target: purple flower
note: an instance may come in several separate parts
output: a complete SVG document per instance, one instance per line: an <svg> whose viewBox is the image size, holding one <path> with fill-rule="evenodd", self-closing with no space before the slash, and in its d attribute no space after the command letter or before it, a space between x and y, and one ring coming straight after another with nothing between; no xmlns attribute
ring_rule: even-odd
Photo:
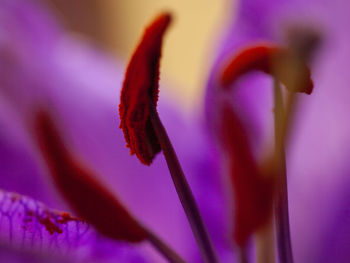
<svg viewBox="0 0 350 263"><path fill-rule="evenodd" d="M137 219L163 239L174 249L190 261L194 261L198 253L195 248L195 243L169 177L164 175L168 173L164 160L160 157L156 158L150 168L145 167L128 154L116 114L122 73L121 68L105 54L93 48L88 44L73 39L55 22L44 7L36 1L5 0L0 3L1 21L0 53L2 62L0 66L1 78L1 130L1 188L7 191L16 192L29 197L21 197L11 204L7 197L2 199L2 224L3 242L10 242L9 232L12 225L11 217L15 217L17 221L13 223L15 243L22 248L37 248L41 251L54 251L63 252L76 259L104 262L119 260L126 262L160 261L164 259L146 242L133 247L123 242L117 242L104 238L83 221L73 220L67 224L62 221L61 215L34 200L39 200L49 207L70 212L69 206L62 200L51 180L33 139L33 122L36 112L41 109L49 109L54 115L54 119L69 150L96 172L96 177L103 183L108 183L109 188ZM163 95L160 104L160 114L165 117L164 122L169 129L169 136L177 138L175 145L186 174L191 174L190 183L196 191L196 196L208 195L200 187L202 180L214 172L211 165L209 152L198 127L184 118L171 106L172 102ZM35 216L30 218L32 226L27 228L22 223L27 220L23 211L27 211L27 203L33 204L31 210ZM205 207L207 220L216 221L215 214L211 212L217 209L214 201L211 206ZM180 126L183 133L177 134ZM3 196L13 195L5 192ZM74 243L68 242L72 238Z"/></svg>
<svg viewBox="0 0 350 263"><path fill-rule="evenodd" d="M214 140L208 137L196 116L184 116L161 91L158 108L160 119L151 114L135 131L128 126L124 134L129 145L128 134L134 133L132 137L140 139L135 152L149 150L147 143L160 143L152 149L144 162L151 165L146 167L128 153L117 113L123 69L106 54L89 45L73 38L54 20L42 4L34 0L3 0L0 5L0 166L0 258L12 262L162 262L166 260L147 241L133 244L120 240L113 240L101 225L104 221L90 211L83 210L90 204L81 205L81 200L94 202L94 198L86 198L86 191L79 191L83 198L73 192L77 184L63 197L73 196L80 207L75 207L72 198L64 200L61 195L66 181L57 180L52 163L60 159L62 171L72 173L90 171L93 179L81 184L81 188L102 189L107 196L118 200L145 229L152 231L189 262L202 262L196 241L201 249L205 227L191 226L194 230L194 238L171 181L164 157L155 154L161 148L168 162L174 161L159 128L162 119L193 192L221 262L232 262L247 244L251 244L250 235L269 220L255 223L237 250L232 237L232 228L237 227L231 218L232 199L230 183L221 158L225 156L225 147L214 146L226 128L240 137L239 143L226 132L225 136L229 153L242 161L237 167L254 174L254 180L271 168L268 158L273 145L272 82L260 74L248 74L238 80L230 88L226 117L220 111L222 95L218 90L219 79L226 64L239 49L262 41L287 46L287 59L278 58L277 62L289 62L289 51L296 46L295 35L287 34L287 40L283 39L284 33L310 33L310 25L322 39L322 46L315 54L311 68L314 90L311 96L298 96L299 102L286 150L292 244L295 262L348 262L347 248L349 243L349 202L346 154L348 150L347 106L346 67L349 37L344 33L349 22L346 4L310 1L241 1L236 18L225 33L208 85L206 103L208 126ZM160 45L163 31L153 40L143 38L150 46L140 48L129 65L124 86L132 79L133 87L151 83L153 107L157 103ZM124 124L133 125L148 108L147 89L140 92L140 97L130 99L135 93L125 93L129 101L141 101L145 107ZM47 137L38 135L34 121L39 111L44 111L52 122L44 133ZM138 133L151 126L155 130L145 136ZM77 211L81 212L89 222L73 215ZM268 72L275 76L275 59ZM260 191L268 199L272 191ZM255 189L259 190L266 183L262 180ZM187 216L196 209L192 207L185 211ZM254 215L270 214L268 208L259 214ZM53 155L51 147L57 150L58 157ZM238 174L243 171L234 167L233 172ZM135 64L141 67L135 76ZM237 114L237 120L230 114L230 110ZM61 161L59 153L68 158ZM170 164L170 173L175 173Z"/></svg>

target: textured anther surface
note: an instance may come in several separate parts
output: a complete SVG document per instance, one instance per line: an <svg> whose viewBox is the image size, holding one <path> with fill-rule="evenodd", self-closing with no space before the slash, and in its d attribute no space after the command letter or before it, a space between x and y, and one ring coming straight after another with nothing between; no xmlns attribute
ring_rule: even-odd
<svg viewBox="0 0 350 263"><path fill-rule="evenodd" d="M121 120L120 127L123 131L126 142L131 154L135 154L143 164L150 165L155 156L161 149L150 120L150 103L153 103L156 109L158 99L159 87L159 69L162 43L163 37L171 21L171 15L167 13L163 13L154 20L149 27L147 27L140 43L136 49L130 61L126 71L123 86L121 93L119 109L120 119Z"/></svg>

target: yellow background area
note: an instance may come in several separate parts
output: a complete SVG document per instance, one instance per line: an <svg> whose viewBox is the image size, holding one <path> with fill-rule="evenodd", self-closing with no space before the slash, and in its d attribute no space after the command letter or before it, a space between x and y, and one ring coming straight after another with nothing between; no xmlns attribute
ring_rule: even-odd
<svg viewBox="0 0 350 263"><path fill-rule="evenodd" d="M145 26L150 23L155 16L164 10L172 12L175 19L165 38L161 67L161 89L169 88L173 95L182 101L185 107L191 107L198 104L203 98L205 84L214 54L214 47L218 40L220 30L225 22L228 7L231 1L221 0L126 0L122 1L112 0L78 0L73 1L51 0L51 4L61 15L65 20L67 25L73 30L84 34L95 39L104 47L120 58L126 63L141 37Z"/></svg>

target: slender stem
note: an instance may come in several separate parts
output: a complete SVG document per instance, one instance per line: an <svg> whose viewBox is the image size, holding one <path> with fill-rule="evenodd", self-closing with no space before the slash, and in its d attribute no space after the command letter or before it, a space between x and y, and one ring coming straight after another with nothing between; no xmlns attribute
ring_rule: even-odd
<svg viewBox="0 0 350 263"><path fill-rule="evenodd" d="M268 224L262 229L257 233L256 240L256 258L257 263L275 263L275 250L274 243L275 245L274 234L273 219L271 218Z"/></svg>
<svg viewBox="0 0 350 263"><path fill-rule="evenodd" d="M186 261L173 250L158 237L154 234L148 230L146 230L148 233L148 239L151 244L166 258L167 258L170 263L186 263Z"/></svg>
<svg viewBox="0 0 350 263"><path fill-rule="evenodd" d="M150 103L150 111L151 121L164 155L173 181L176 190L190 225L199 249L201 255L205 263L214 263L218 262L217 255L212 243L196 202L184 174L173 147L169 139L165 129L154 107L153 103Z"/></svg>
<svg viewBox="0 0 350 263"><path fill-rule="evenodd" d="M238 262L241 263L248 263L247 253L246 252L245 247L240 247L237 249L238 255Z"/></svg>
<svg viewBox="0 0 350 263"><path fill-rule="evenodd" d="M288 196L286 168L285 152L284 148L287 128L291 111L292 99L290 96L288 100L286 114L283 105L283 100L280 85L278 79L275 79L274 84L274 96L275 112L274 116L275 130L275 138L276 168L278 172L277 197L275 204L276 227L279 258L279 262L284 263L294 263L291 243L289 219Z"/></svg>

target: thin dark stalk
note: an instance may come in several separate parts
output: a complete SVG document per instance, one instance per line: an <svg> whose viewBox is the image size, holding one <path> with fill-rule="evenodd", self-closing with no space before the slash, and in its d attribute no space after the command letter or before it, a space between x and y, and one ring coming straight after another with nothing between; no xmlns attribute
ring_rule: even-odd
<svg viewBox="0 0 350 263"><path fill-rule="evenodd" d="M275 263L275 247L274 228L273 219L271 218L266 226L259 230L256 237L256 262L259 263Z"/></svg>
<svg viewBox="0 0 350 263"><path fill-rule="evenodd" d="M284 110L281 89L278 79L275 79L274 84L274 98L275 112L274 116L275 136L275 152L276 168L278 172L277 195L275 203L275 210L276 226L279 262L284 263L294 263L293 257L290 232L288 198L287 178L285 152L285 137L291 111L292 97L288 98L286 111Z"/></svg>
<svg viewBox="0 0 350 263"><path fill-rule="evenodd" d="M188 220L202 257L205 263L218 263L217 255L212 243L196 202L189 185L186 179L174 149L169 139L165 129L154 107L153 103L150 103L151 113L151 121L164 155L173 181L176 190Z"/></svg>
<svg viewBox="0 0 350 263"><path fill-rule="evenodd" d="M170 263L186 263L186 261L173 250L158 237L152 233L153 232L148 231L148 239L151 244L166 258L167 258Z"/></svg>
<svg viewBox="0 0 350 263"><path fill-rule="evenodd" d="M238 262L241 263L247 263L249 262L247 256L247 252L246 254L245 248L240 247L237 251L238 251Z"/></svg>

